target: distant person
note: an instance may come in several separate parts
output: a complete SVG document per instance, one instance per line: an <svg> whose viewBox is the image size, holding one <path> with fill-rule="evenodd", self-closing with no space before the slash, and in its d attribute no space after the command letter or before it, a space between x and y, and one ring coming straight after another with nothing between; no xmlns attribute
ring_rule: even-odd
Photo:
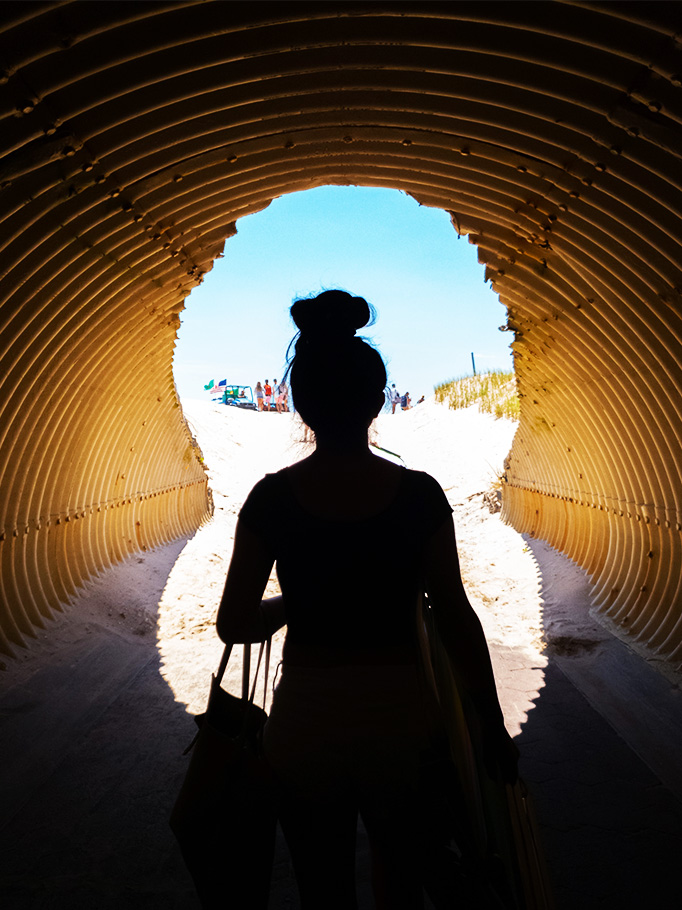
<svg viewBox="0 0 682 910"><path fill-rule="evenodd" d="M285 399L287 390L286 382L283 380L276 388L276 408L279 413L283 413L286 409Z"/></svg>
<svg viewBox="0 0 682 910"><path fill-rule="evenodd" d="M390 393L390 397L392 408L392 414L394 414L398 405L400 401L400 395L396 388L395 383L393 383L391 387Z"/></svg>
<svg viewBox="0 0 682 910"><path fill-rule="evenodd" d="M411 400L408 391L400 398L402 410L408 410L411 406Z"/></svg>
<svg viewBox="0 0 682 910"><path fill-rule="evenodd" d="M264 732L263 750L280 786L280 821L291 854L303 910L349 910L356 907L355 852L358 813L362 817L370 845L376 906L396 910L423 909L422 876L439 849L452 851L442 800L428 800L422 786L431 766L424 764L424 753L443 740L444 730L436 699L421 675L416 615L420 593L426 591L443 646L474 704L481 730L486 768L515 781L518 751L506 731L482 626L467 598L460 574L451 508L440 485L428 474L399 466L371 453L367 429L385 404L386 370L379 351L354 334L371 320L368 302L341 291L325 291L315 298L295 301L290 312L299 331L289 374L294 407L316 436L314 454L257 482L240 511L232 558L217 618L217 631L224 642L260 642L287 624L280 677ZM339 375L354 393L340 396L330 408L328 378ZM283 594L262 599L275 560ZM455 907L450 895L437 906Z"/></svg>
<svg viewBox="0 0 682 910"><path fill-rule="evenodd" d="M255 391L258 411L263 411L264 391L260 381L258 381L255 388Z"/></svg>
<svg viewBox="0 0 682 910"><path fill-rule="evenodd" d="M425 401L425 397L423 394L418 401L417 404L418 405L424 402Z"/></svg>
<svg viewBox="0 0 682 910"><path fill-rule="evenodd" d="M265 410L270 411L270 404L272 396L272 389L267 378L264 385L264 398Z"/></svg>

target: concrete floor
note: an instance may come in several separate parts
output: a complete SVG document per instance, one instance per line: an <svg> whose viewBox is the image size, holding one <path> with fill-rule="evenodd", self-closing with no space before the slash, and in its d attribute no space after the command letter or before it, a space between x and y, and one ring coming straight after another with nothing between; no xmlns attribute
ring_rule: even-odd
<svg viewBox="0 0 682 910"><path fill-rule="evenodd" d="M199 907L166 820L188 761L181 754L193 731L193 722L162 680L153 636L125 642L113 632L68 615L57 620L74 633L58 650L38 646L17 666L10 664L1 677L0 714L0 891L4 910L143 910L194 910ZM669 896L679 891L679 863L682 856L682 715L680 691L674 676L667 676L604 627L596 637L565 638L550 650L542 688L517 740L522 752L521 768L534 800L557 910L639 910L643 907L672 907ZM530 669L519 654L496 647L494 655L503 707L523 692ZM270 910L296 910L298 900L285 845L279 838ZM360 908L371 908L364 849L360 854ZM541 547L536 555L542 570Z"/></svg>

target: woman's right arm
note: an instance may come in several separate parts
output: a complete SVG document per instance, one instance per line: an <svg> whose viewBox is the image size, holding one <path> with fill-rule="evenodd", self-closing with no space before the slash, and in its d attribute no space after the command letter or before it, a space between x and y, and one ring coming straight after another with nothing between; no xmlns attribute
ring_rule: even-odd
<svg viewBox="0 0 682 910"><path fill-rule="evenodd" d="M218 634L223 641L236 643L264 641L286 623L283 601L281 595L263 600L262 595L267 584L274 561L274 556L260 538L242 522L238 520L232 557L216 621Z"/></svg>
<svg viewBox="0 0 682 910"><path fill-rule="evenodd" d="M517 748L506 732L503 715L499 702L488 648L481 624L467 597L461 577L453 522L450 517L438 529L430 540L426 558L426 587L437 630L460 681L468 692L479 717L488 759L495 758L506 780L513 781L516 775Z"/></svg>

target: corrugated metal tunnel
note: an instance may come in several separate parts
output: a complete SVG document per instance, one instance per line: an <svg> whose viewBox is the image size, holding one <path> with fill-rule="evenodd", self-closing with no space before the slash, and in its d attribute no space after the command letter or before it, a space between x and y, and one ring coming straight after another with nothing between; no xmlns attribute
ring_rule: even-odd
<svg viewBox="0 0 682 910"><path fill-rule="evenodd" d="M212 509L205 473L180 412L172 375L172 355L183 301L208 270L240 217L264 208L276 196L328 183L397 188L452 213L453 227L475 243L507 312L523 409L504 487L504 516L518 528L548 540L591 573L601 609L672 661L682 659L682 484L680 480L682 355L682 18L680 2L537 3L332 2L321 3L127 2L3 3L0 9L1 370L0 650L11 653L88 577L130 553L191 532Z"/></svg>

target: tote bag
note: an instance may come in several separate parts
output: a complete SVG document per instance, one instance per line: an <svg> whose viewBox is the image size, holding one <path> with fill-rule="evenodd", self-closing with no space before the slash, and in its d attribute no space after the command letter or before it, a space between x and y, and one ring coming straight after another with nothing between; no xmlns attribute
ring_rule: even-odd
<svg viewBox="0 0 682 910"><path fill-rule="evenodd" d="M171 815L170 822L203 908L266 910L269 897L277 818L276 792L272 775L262 755L261 738L267 715L264 709L254 704L256 682L264 648L266 652L265 691L271 644L261 646L252 688L249 694L250 646L245 644L241 699L229 694L220 685L233 646L226 647L218 672L212 679L206 713L195 718L200 730L187 751L191 751L190 763Z"/></svg>

